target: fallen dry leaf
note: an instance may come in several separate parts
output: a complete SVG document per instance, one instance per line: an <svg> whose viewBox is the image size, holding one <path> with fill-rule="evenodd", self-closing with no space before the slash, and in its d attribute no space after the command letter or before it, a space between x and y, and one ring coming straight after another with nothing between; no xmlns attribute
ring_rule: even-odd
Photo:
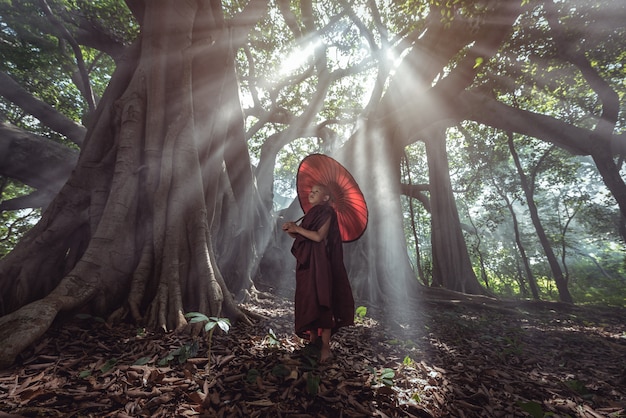
<svg viewBox="0 0 626 418"><path fill-rule="evenodd" d="M334 362L318 365L315 350L293 335L293 307L290 301L279 297L266 297L244 307L266 318L251 325L235 324L228 333L215 332L209 362L203 337L184 334L147 332L128 325L107 326L98 322L76 319L48 331L43 339L24 354L17 366L0 372L0 418L44 416L83 417L336 417L520 417L542 414L578 417L618 417L626 414L626 330L624 309L569 307L545 304L495 302L491 305L434 301L406 307L401 319L388 317L383 309L368 305L368 316L333 336Z"/></svg>

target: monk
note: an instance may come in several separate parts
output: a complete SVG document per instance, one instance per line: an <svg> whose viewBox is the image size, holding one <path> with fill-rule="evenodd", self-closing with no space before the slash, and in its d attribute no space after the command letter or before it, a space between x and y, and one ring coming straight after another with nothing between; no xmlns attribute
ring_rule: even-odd
<svg viewBox="0 0 626 418"><path fill-rule="evenodd" d="M284 223L282 229L295 239L291 251L296 259L295 324L295 331L298 336L309 339L310 343L317 344L321 338L320 364L329 361L332 357L330 346L331 335L341 327L354 324L354 301L351 288L343 261L343 249L336 212L330 204L331 195L328 189L322 185L312 186L308 199L312 206L302 219L301 225L291 222Z"/></svg>

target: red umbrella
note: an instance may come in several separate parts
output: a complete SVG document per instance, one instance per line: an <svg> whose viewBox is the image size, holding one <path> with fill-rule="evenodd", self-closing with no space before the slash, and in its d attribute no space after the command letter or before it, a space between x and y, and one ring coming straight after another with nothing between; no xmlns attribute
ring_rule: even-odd
<svg viewBox="0 0 626 418"><path fill-rule="evenodd" d="M308 200L308 196L313 186L320 185L327 187L332 195L331 203L337 214L341 237L343 242L349 242L357 240L365 231L368 220L368 209L361 190L351 174L338 162L332 158L321 154L311 154L303 159L298 169L296 184L299 202L305 213L312 207Z"/></svg>

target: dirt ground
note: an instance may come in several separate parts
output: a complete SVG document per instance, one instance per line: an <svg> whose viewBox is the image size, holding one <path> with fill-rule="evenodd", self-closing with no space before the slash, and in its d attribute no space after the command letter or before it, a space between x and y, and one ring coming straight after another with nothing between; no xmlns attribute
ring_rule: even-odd
<svg viewBox="0 0 626 418"><path fill-rule="evenodd" d="M470 417L626 417L626 310L525 302L514 303L477 300L429 300L398 307L357 309L357 325L342 330L332 338L333 361L318 365L316 350L293 335L293 306L290 300L273 295L243 306L258 317L251 325L233 324L226 333L216 327L209 348L206 334L195 338L186 333L153 333L131 325L110 326L97 318L82 316L55 325L37 344L23 354L17 366L0 372L0 417Z"/></svg>

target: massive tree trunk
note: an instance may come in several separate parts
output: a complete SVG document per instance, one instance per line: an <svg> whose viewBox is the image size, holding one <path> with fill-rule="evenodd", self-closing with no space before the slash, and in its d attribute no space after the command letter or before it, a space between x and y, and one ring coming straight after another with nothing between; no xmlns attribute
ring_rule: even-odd
<svg viewBox="0 0 626 418"><path fill-rule="evenodd" d="M234 78L232 34L225 24L219 6L211 8L209 2L179 1L148 2L141 12L142 36L120 62L93 120L75 171L38 223L0 263L0 308L5 315L0 320L0 366L11 364L21 351L43 334L59 312L83 308L99 315L129 316L146 326L176 329L186 325L184 313L195 309L210 315L240 315L218 267L215 254L216 213L233 208L220 205L231 192L236 205L240 204L251 177L241 178L232 153L242 151L230 141L242 141L242 114L232 82ZM240 209L237 215L249 213L249 209Z"/></svg>
<svg viewBox="0 0 626 418"><path fill-rule="evenodd" d="M363 299L376 303L384 303L389 312L396 306L401 306L405 299L415 296L419 288L417 280L409 262L403 225L402 211L400 199L400 160L402 151L389 146L383 138L388 138L389 127L381 124L379 120L373 119L359 134L359 138L347 148L342 149L339 157L352 172L364 192L369 211L368 229L360 240L346 245L346 263L357 299Z"/></svg>
<svg viewBox="0 0 626 418"><path fill-rule="evenodd" d="M479 283L473 270L463 234L450 180L445 137L445 129L439 129L432 129L430 135L424 139L426 147L429 169L429 177L431 196L431 231L433 274L433 285L460 292L474 294L487 294Z"/></svg>

